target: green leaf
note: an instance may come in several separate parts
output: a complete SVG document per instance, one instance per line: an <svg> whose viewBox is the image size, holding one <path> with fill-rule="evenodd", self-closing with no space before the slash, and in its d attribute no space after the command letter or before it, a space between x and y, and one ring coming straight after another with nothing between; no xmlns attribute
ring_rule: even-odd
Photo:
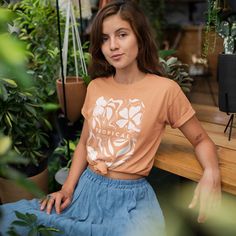
<svg viewBox="0 0 236 236"><path fill-rule="evenodd" d="M15 81L11 79L4 78L2 79L9 87L14 88L18 87L16 82Z"/></svg>
<svg viewBox="0 0 236 236"><path fill-rule="evenodd" d="M4 116L4 120L9 127L12 128L12 124L10 119L8 115L6 113Z"/></svg>
<svg viewBox="0 0 236 236"><path fill-rule="evenodd" d="M173 64L177 63L178 59L175 57L171 57L166 61L168 66L172 65Z"/></svg>
<svg viewBox="0 0 236 236"><path fill-rule="evenodd" d="M43 225L39 225L41 226L38 226L38 231L41 233L45 233L48 232L46 233L53 232L60 232L62 231L58 229L53 227L47 227Z"/></svg>
<svg viewBox="0 0 236 236"><path fill-rule="evenodd" d="M8 100L8 93L6 88L4 88L6 87L1 84L0 85L0 97L4 102Z"/></svg>
<svg viewBox="0 0 236 236"><path fill-rule="evenodd" d="M13 14L11 10L2 8L0 8L0 22L4 23L5 21L5 23L9 22L9 20L13 18Z"/></svg>
<svg viewBox="0 0 236 236"><path fill-rule="evenodd" d="M52 130L53 128L51 124L47 119L43 119L44 122L48 128L48 129Z"/></svg>
<svg viewBox="0 0 236 236"><path fill-rule="evenodd" d="M24 106L27 111L31 114L36 117L37 115L37 113L34 107L30 106L29 104L25 104Z"/></svg>
<svg viewBox="0 0 236 236"><path fill-rule="evenodd" d="M11 141L10 137L6 136L2 137L0 139L0 156L5 154L11 147L12 142Z"/></svg>
<svg viewBox="0 0 236 236"><path fill-rule="evenodd" d="M0 58L3 58L8 62L15 65L23 64L26 58L25 55L25 51L22 43L13 38L8 34L1 34L0 37Z"/></svg>
<svg viewBox="0 0 236 236"><path fill-rule="evenodd" d="M11 224L24 227L29 226L29 224L27 222L23 221L16 220L11 223Z"/></svg>
<svg viewBox="0 0 236 236"><path fill-rule="evenodd" d="M34 223L37 221L37 216L34 214L26 213L27 218L28 216L29 222Z"/></svg>
<svg viewBox="0 0 236 236"><path fill-rule="evenodd" d="M16 231L14 226L10 226L7 232L8 235L11 236L22 236L20 235L16 232Z"/></svg>
<svg viewBox="0 0 236 236"><path fill-rule="evenodd" d="M160 56L158 57L164 58L168 57L176 53L176 50L172 49L168 50L159 50L158 55Z"/></svg>
<svg viewBox="0 0 236 236"><path fill-rule="evenodd" d="M19 156L15 154L16 155L11 155L9 152L9 155L3 155L0 159L0 164L25 164L25 165L29 163L29 160L26 159ZM11 169L9 166L7 172L8 170L10 174L11 171Z"/></svg>
<svg viewBox="0 0 236 236"><path fill-rule="evenodd" d="M26 222L28 222L28 217L24 214L18 211L14 211L17 218L22 220Z"/></svg>
<svg viewBox="0 0 236 236"><path fill-rule="evenodd" d="M46 111L55 111L59 109L60 107L60 105L56 103L45 103L40 106Z"/></svg>

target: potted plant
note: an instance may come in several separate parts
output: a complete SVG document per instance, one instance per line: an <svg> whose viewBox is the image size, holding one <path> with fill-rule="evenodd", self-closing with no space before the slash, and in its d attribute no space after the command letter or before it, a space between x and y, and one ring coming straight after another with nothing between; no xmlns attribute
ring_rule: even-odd
<svg viewBox="0 0 236 236"><path fill-rule="evenodd" d="M65 114L66 118L72 122L76 122L79 118L81 114L81 109L84 102L85 97L86 93L86 86L89 82L89 78L87 74L86 61L88 58L89 53L84 53L83 49L87 49L87 44L82 46L78 29L78 24L76 18L76 6L74 6L72 1L65 1L65 12L66 22L65 27L63 47L60 51L61 55L61 62L62 66L60 75L57 81L57 89L58 99L62 109ZM58 17L60 20L59 10L58 8ZM60 24L58 27L60 33Z"/></svg>
<svg viewBox="0 0 236 236"><path fill-rule="evenodd" d="M224 131L225 133L227 129L230 126L229 139L230 140L233 122L234 116L235 111L236 113L236 98L235 91L236 83L235 76L236 78L236 73L234 69L236 66L236 6L235 1L229 0L215 1L217 0L209 0L208 5L208 15L206 27L206 31L215 31L219 36L223 38L223 52L218 55L217 75L219 92L218 98L219 104L219 109L224 112L228 114L232 113ZM207 40L207 51L209 47L209 40Z"/></svg>
<svg viewBox="0 0 236 236"><path fill-rule="evenodd" d="M186 93L191 91L192 84L193 80L189 75L188 65L186 64L184 64L176 57L171 56L166 59L163 58L165 57L159 57L159 59L164 71L163 71L166 77L173 80L178 83L182 90Z"/></svg>
<svg viewBox="0 0 236 236"><path fill-rule="evenodd" d="M229 113L236 113L236 101L235 90L236 82L235 77L236 79L236 74L234 69L236 65L236 12L232 13L229 13L223 17L220 23L217 28L218 33L223 39L224 52L218 55L218 70L219 92L219 110Z"/></svg>
<svg viewBox="0 0 236 236"><path fill-rule="evenodd" d="M38 184L44 192L47 192L47 180L48 176L47 165L47 159L50 154L51 149L49 143L54 143L50 139L49 135L51 127L48 121L44 117L42 108L33 94L32 89L25 90L19 87L17 83L14 80L0 77L0 87L3 92L0 97L0 130L6 135L10 136L12 140L12 146L16 153L27 160L27 165L21 165L15 164L11 166L25 174L31 179L38 183ZM1 196L2 202L17 200L24 197L27 198L33 197L27 193L22 191L22 196L15 194L12 195L12 191L15 190L11 185L9 186L10 181L1 177L0 181L1 183Z"/></svg>
<svg viewBox="0 0 236 236"><path fill-rule="evenodd" d="M0 177L1 175L0 201L4 202L14 200L5 196L5 194L10 193L6 189L6 182L10 183L10 190L18 189L15 184L26 187L30 192L39 193L34 185L29 182L22 173L20 173L15 170L17 165L26 167L31 161L39 163L41 159L37 156L37 152L31 152L26 149L29 145L32 150L36 150L35 146L40 146L40 136L36 130L40 130L39 121L37 110L36 104L35 97L25 90L33 85L32 81L25 71L26 71L25 67L26 57L24 44L18 39L7 32L7 23L11 19L13 19L13 15L11 11L0 7L0 13L1 17L0 22L0 86L0 132L1 136L0 143ZM28 135L33 134L34 131L35 133L34 141L31 140ZM33 127L35 123L35 117L37 117L37 126ZM27 153L24 157L20 157L22 153ZM46 131L46 123L42 123ZM29 143L24 148L24 144L28 141ZM38 196L42 196L42 191L40 195L36 194ZM38 142L34 143L37 138ZM8 182L9 179L14 180ZM45 132L42 129L41 132ZM12 145L13 151L11 148Z"/></svg>
<svg viewBox="0 0 236 236"><path fill-rule="evenodd" d="M49 103L54 105L54 109L44 115L52 125L54 134L56 133L58 128L58 113L59 108L57 100L56 87L56 80L58 76L60 65L58 43L57 39L58 31L56 26L57 22L57 16L56 12L55 1L49 0L44 1L30 0L24 0L20 1L14 2L6 6L15 16L14 20L8 22L9 29L10 33L16 37L19 41L24 43L27 51L27 58L25 70L36 88L34 96L42 103L46 105Z"/></svg>
<svg viewBox="0 0 236 236"><path fill-rule="evenodd" d="M218 57L218 68L219 94L219 107L221 111L230 112L236 112L236 99L233 95L233 89L235 86L234 80L235 76L233 68L235 67L236 63L236 8L235 1L229 0L215 1L217 0L209 0L208 8L207 29L209 31L211 30L216 32L223 40L223 51Z"/></svg>
<svg viewBox="0 0 236 236"><path fill-rule="evenodd" d="M18 28L18 38L26 43L29 57L28 68L28 73L31 74L34 80L38 95L45 103L50 102L59 102L61 110L65 113L64 96L60 70L60 52L57 38L61 27L66 27L67 22L65 16L62 11L57 12L56 1L48 0L44 1L32 0L23 0L14 4L10 4L9 8L13 10L18 15L12 26L13 29ZM63 62L68 67L64 69L66 81L66 87L65 91L68 110L67 118L72 122L77 121L80 115L80 111L83 103L86 92L86 86L89 81L89 79L85 72L81 73L81 66L79 66L76 73L75 67L84 57L88 58L88 53L83 53L81 47L74 50L74 46L76 42L73 41L72 32L65 31L64 38L69 36L69 45L63 47ZM74 30L77 30L78 25L69 14L70 29L73 24ZM57 17L60 17L60 26L57 25ZM83 45L83 50L87 50L87 44ZM75 33L74 38L77 38L79 32ZM75 105L70 109L71 104ZM69 0L68 4L73 4ZM77 61L75 61L74 57L77 57ZM75 22L72 24L72 19Z"/></svg>

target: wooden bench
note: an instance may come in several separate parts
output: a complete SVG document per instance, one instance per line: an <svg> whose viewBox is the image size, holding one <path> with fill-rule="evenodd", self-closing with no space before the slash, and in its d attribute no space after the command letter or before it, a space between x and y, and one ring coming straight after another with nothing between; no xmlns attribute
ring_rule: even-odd
<svg viewBox="0 0 236 236"><path fill-rule="evenodd" d="M228 119L227 115L218 111L218 108L201 105L197 105L193 104L194 109L196 110L196 114L207 133L217 146L217 150L219 158L219 161L222 178L222 190L236 195L236 130L234 127L231 138L231 141L228 141L228 135L223 132ZM154 166L164 170L195 181L199 180L202 174L202 168L197 160L192 146L189 142L178 129L174 129L167 127L162 141L155 158Z"/></svg>

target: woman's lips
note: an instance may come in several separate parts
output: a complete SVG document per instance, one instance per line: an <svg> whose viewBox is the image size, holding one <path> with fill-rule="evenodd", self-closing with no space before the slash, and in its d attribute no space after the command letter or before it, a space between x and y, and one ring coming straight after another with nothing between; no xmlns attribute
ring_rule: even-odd
<svg viewBox="0 0 236 236"><path fill-rule="evenodd" d="M124 54L115 54L110 57L114 60L119 60L122 56Z"/></svg>

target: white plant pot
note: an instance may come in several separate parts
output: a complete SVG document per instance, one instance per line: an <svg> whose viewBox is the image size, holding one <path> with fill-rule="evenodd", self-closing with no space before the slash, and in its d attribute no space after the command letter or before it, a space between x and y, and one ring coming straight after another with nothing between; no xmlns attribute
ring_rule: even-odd
<svg viewBox="0 0 236 236"><path fill-rule="evenodd" d="M55 177L55 179L57 182L58 183L62 185L63 185L67 177L69 172L69 168L65 167L63 168L62 168L56 172Z"/></svg>

